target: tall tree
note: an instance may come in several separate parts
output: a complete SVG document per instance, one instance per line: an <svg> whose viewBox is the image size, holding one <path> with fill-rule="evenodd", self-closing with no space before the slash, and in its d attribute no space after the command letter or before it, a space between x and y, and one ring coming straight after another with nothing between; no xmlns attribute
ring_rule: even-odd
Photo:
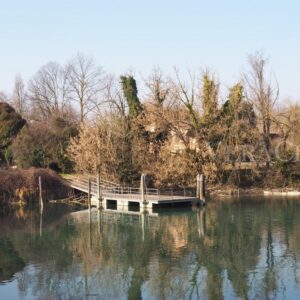
<svg viewBox="0 0 300 300"><path fill-rule="evenodd" d="M25 85L21 76L18 75L15 79L14 89L13 94L12 103L15 109L19 114L23 116L27 110L27 94L25 89Z"/></svg>
<svg viewBox="0 0 300 300"><path fill-rule="evenodd" d="M218 120L213 127L217 133L217 142L216 157L218 160L219 174L225 171L224 166L230 162L232 166L231 174L230 178L234 180L234 183L239 183L240 177L240 163L244 160L249 158L248 155L252 155L251 149L246 149L244 145L252 144L257 139L256 124L256 117L253 109L253 105L245 100L244 89L240 82L237 84L230 88L227 100L221 108Z"/></svg>
<svg viewBox="0 0 300 300"><path fill-rule="evenodd" d="M209 73L210 72L206 71L203 76L203 83L201 96L201 100L202 104L203 114L206 120L210 120L216 116L218 107L218 99L219 85L215 80Z"/></svg>
<svg viewBox="0 0 300 300"><path fill-rule="evenodd" d="M4 160L8 165L11 159L11 154L10 147L13 140L23 127L27 123L11 106L4 102L0 102L0 166Z"/></svg>
<svg viewBox="0 0 300 300"><path fill-rule="evenodd" d="M0 102L8 102L8 97L6 93L2 91L0 91Z"/></svg>
<svg viewBox="0 0 300 300"><path fill-rule="evenodd" d="M198 172L203 172L204 166L210 161L211 157L208 146L206 129L200 111L200 106L202 102L202 90L200 86L200 94L198 91L200 85L194 73L189 73L189 81L184 81L180 78L178 70L175 69L176 81L173 82L173 87L172 89L173 97L179 102L179 110L182 114L182 108L180 104L183 104L186 109L180 125L179 123L180 118L175 119L173 122L172 128L186 147L186 153L188 159ZM191 133L195 138L195 144L192 150L189 139L187 135L187 131L191 131Z"/></svg>
<svg viewBox="0 0 300 300"><path fill-rule="evenodd" d="M104 73L101 67L97 66L92 58L81 54L79 54L68 64L68 81L70 85L71 96L71 100L79 106L80 114L80 119L82 123L87 117L89 113L99 106L100 99L100 92L104 90L105 85L104 80Z"/></svg>
<svg viewBox="0 0 300 300"><path fill-rule="evenodd" d="M124 95L128 104L129 110L129 117L131 118L135 118L139 115L142 110L142 107L138 96L138 92L136 82L133 76L121 76L121 82L123 90Z"/></svg>
<svg viewBox="0 0 300 300"><path fill-rule="evenodd" d="M69 89L67 80L68 74L65 68L54 62L51 62L41 68L30 82L29 85L29 97L33 106L34 110L38 113L40 117L44 118L48 118L55 115L62 115L68 103L69 99Z"/></svg>
<svg viewBox="0 0 300 300"><path fill-rule="evenodd" d="M277 84L273 84L272 77L266 75L268 61L260 52L255 54L248 57L250 69L248 73L244 74L244 78L246 86L246 94L247 98L254 106L258 114L262 127L263 138L264 148L268 158L267 161L267 167L269 164L271 153L271 142L270 138L272 117L273 112L273 108L278 98L279 94L279 88Z"/></svg>
<svg viewBox="0 0 300 300"><path fill-rule="evenodd" d="M152 102L160 107L162 107L170 92L170 86L169 82L165 79L163 74L159 68L154 68L152 73L149 77L145 82L146 85L149 90L149 94L148 96L149 98Z"/></svg>

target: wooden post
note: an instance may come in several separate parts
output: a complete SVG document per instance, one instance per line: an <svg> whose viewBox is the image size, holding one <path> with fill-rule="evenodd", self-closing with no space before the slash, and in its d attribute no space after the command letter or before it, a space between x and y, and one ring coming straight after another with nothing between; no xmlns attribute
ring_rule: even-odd
<svg viewBox="0 0 300 300"><path fill-rule="evenodd" d="M198 174L197 177L197 192L196 197L203 203L205 203L205 176L202 174Z"/></svg>
<svg viewBox="0 0 300 300"><path fill-rule="evenodd" d="M200 176L200 200L204 201L205 203L205 177L202 173Z"/></svg>
<svg viewBox="0 0 300 300"><path fill-rule="evenodd" d="M199 200L200 198L200 174L197 174L197 179L196 177L197 182L196 187L196 196Z"/></svg>
<svg viewBox="0 0 300 300"><path fill-rule="evenodd" d="M43 204L42 191L42 180L40 175L39 178L39 199L40 209L42 212L43 208Z"/></svg>
<svg viewBox="0 0 300 300"><path fill-rule="evenodd" d="M91 208L91 180L92 179L88 178L88 205L89 211Z"/></svg>

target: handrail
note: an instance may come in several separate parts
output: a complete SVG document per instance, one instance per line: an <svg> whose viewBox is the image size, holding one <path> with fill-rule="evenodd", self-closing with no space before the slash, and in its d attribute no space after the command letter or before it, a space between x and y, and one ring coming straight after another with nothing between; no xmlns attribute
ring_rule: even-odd
<svg viewBox="0 0 300 300"><path fill-rule="evenodd" d="M141 188L137 187L131 187L109 182L101 179L100 182L100 189L103 194L116 194L120 195L135 194L141 194ZM166 189L148 188L144 189L145 195L154 196L159 199L162 197L168 196L172 198L180 196L185 198L188 197L195 197L192 189L185 188L177 189ZM91 193L97 195L98 193L98 188L97 181L95 176L91 176L89 177L84 175L80 176L70 175L68 179L67 179L73 187L86 191L88 190L88 186L89 178L91 181Z"/></svg>

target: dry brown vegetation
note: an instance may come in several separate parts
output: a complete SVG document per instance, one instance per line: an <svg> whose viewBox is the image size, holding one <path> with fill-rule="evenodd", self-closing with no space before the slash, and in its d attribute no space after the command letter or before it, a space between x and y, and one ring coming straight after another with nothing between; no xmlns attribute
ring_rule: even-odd
<svg viewBox="0 0 300 300"><path fill-rule="evenodd" d="M154 184L158 186L172 186L194 185L196 173L204 173L211 184L229 182L236 185L254 184L261 175L261 169L268 167L270 163L276 159L271 136L271 125L275 124L273 108L277 96L271 82L266 76L266 61L259 54L250 58L250 70L245 79L229 89L226 101L222 102L219 93L219 82L207 71L198 75L189 73L188 80L184 80L177 69L174 77L164 77L157 68L146 81L147 93L142 103L138 97L134 81L131 87L123 86L124 97L114 97L109 110L101 114L91 122L82 122L78 137L71 139L69 154L75 163L77 171L92 173L101 172L103 176L124 182L131 182L137 179L139 174L147 173L152 176ZM128 106L128 113L117 108ZM245 170L244 164L251 162L251 167Z"/></svg>
<svg viewBox="0 0 300 300"><path fill-rule="evenodd" d="M19 201L23 202L32 201L37 201L39 192L39 186L38 181L39 176L41 177L42 181L43 196L44 200L63 198L68 196L69 189L68 185L58 174L51 170L41 169L36 169L32 168L27 170L12 170L0 171L0 201L7 202Z"/></svg>
<svg viewBox="0 0 300 300"><path fill-rule="evenodd" d="M19 167L49 167L66 173L74 171L94 174L100 172L102 177L124 183L131 184L138 180L143 172L151 175L153 184L157 186L185 186L194 185L197 173L204 173L210 184L229 184L235 186L261 186L268 182L267 178L276 178L276 184L287 186L298 182L296 164L299 159L299 105L293 104L282 107L279 103L279 86L269 71L268 62L261 53L249 56L249 70L224 94L220 94L220 83L215 75L207 70L199 72L189 72L185 75L175 68L173 75L165 76L157 67L144 82L143 89L139 90L136 80L129 73L118 78L104 72L91 58L79 55L63 66L56 63L50 63L42 67L30 81L27 90L20 77L17 78L12 100L18 112L22 112L28 119L28 125L22 130L5 151L11 155L8 164L15 162Z"/></svg>

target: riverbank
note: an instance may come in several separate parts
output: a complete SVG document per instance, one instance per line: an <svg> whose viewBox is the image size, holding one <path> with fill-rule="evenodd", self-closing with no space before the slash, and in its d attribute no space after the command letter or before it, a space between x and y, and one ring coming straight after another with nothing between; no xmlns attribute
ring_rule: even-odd
<svg viewBox="0 0 300 300"><path fill-rule="evenodd" d="M238 196L270 196L275 197L273 196L286 197L300 197L300 189L297 187L272 188L266 187L258 187L240 188L235 186L229 185L218 185L216 186L210 187L207 189L209 197L217 199L223 199L230 198Z"/></svg>
<svg viewBox="0 0 300 300"><path fill-rule="evenodd" d="M47 201L51 199L67 198L71 190L65 180L55 172L49 169L41 169L31 168L24 170L25 169L7 170L0 171L0 204L9 204L33 202L37 202L39 194L39 177L41 177L42 183L42 190L43 200Z"/></svg>

